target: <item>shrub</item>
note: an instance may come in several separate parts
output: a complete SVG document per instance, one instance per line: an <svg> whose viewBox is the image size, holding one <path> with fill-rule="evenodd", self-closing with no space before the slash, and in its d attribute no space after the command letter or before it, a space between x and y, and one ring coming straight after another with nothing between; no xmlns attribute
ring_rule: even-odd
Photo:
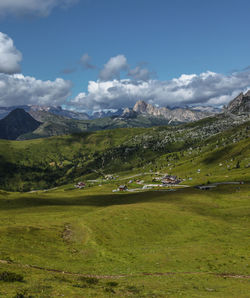
<svg viewBox="0 0 250 298"><path fill-rule="evenodd" d="M118 286L118 283L113 281L109 282L107 282L107 285L111 287L115 287Z"/></svg>
<svg viewBox="0 0 250 298"><path fill-rule="evenodd" d="M9 282L23 282L23 277L22 275L11 272L10 272L5 271L0 273L0 281Z"/></svg>
<svg viewBox="0 0 250 298"><path fill-rule="evenodd" d="M90 285L94 285L98 284L99 280L97 278L93 277L81 277L78 279Z"/></svg>

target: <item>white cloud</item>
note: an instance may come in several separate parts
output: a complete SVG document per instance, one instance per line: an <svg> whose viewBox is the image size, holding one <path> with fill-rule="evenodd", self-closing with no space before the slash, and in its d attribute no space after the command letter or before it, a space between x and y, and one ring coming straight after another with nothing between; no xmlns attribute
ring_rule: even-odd
<svg viewBox="0 0 250 298"><path fill-rule="evenodd" d="M198 75L194 74L188 75L184 74L177 78L171 80L163 81L158 80L138 81L127 79L119 80L115 79L106 81L90 81L88 87L88 93L81 93L70 102L80 109L93 110L133 106L137 100L144 100L153 104L161 106L171 106L185 104L207 104L220 105L228 103L235 96L242 91L246 91L250 86L250 69L239 72L233 73L227 76L223 74L216 73L208 71Z"/></svg>
<svg viewBox="0 0 250 298"><path fill-rule="evenodd" d="M100 72L99 76L101 80L106 81L114 79L120 78L120 73L122 70L126 70L128 69L128 65L126 57L123 55L118 55L114 57L111 57L107 63L105 64L103 68Z"/></svg>
<svg viewBox="0 0 250 298"><path fill-rule="evenodd" d="M70 95L72 85L70 81L66 81L58 77L55 81L46 81L38 80L33 77L25 76L21 74L8 75L6 74L0 74L0 106L8 106L29 104L44 105L59 105L64 104L66 100Z"/></svg>
<svg viewBox="0 0 250 298"><path fill-rule="evenodd" d="M79 1L77 0L0 0L0 16L17 15L15 16L26 15L33 15L40 16L44 17L49 15L53 9L57 6L62 7L66 7L74 4Z"/></svg>
<svg viewBox="0 0 250 298"><path fill-rule="evenodd" d="M80 60L80 62L84 69L95 69L96 67L92 64L91 63L91 57L86 53L84 54L83 54Z"/></svg>
<svg viewBox="0 0 250 298"><path fill-rule="evenodd" d="M12 39L7 35L1 32L0 33L0 73L4 73L11 74L20 72L21 68L19 63L20 63L22 59L22 55L15 47Z"/></svg>

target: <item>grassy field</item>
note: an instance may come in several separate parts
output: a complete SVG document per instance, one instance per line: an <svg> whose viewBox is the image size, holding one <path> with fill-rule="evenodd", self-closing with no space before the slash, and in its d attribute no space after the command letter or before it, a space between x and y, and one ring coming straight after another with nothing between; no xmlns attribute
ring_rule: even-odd
<svg viewBox="0 0 250 298"><path fill-rule="evenodd" d="M0 297L89 297L131 296L136 297L219 297L249 297L250 284L249 279L250 272L249 253L250 242L249 235L249 223L250 199L249 182L242 185L221 185L209 191L203 191L191 187L171 192L148 191L139 193L112 193L115 181L100 186L96 185L82 190L73 190L71 185L61 187L47 192L19 193L0 192L0 289ZM23 282L1 280L4 271L20 274L23 278Z"/></svg>

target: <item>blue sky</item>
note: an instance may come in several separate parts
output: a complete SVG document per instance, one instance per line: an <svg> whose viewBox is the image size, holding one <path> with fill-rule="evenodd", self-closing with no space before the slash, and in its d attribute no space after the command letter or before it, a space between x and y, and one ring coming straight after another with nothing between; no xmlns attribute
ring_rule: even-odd
<svg viewBox="0 0 250 298"><path fill-rule="evenodd" d="M26 94L29 100L17 98L10 91L9 98L3 95L1 100L1 83L0 86L0 105L9 105L15 103L35 103L36 93L43 92L44 101L37 96L37 104L67 104L77 109L87 109L116 108L132 104L139 99L161 105L171 105L180 103L225 104L239 92L247 90L250 86L250 72L247 68L250 64L250 21L249 17L250 5L249 0L212 0L208 1L196 0L78 0L63 0L72 5L61 7L58 0L43 0L49 5L41 7L40 0L2 0L0 4L0 31L13 41L15 47L22 55L22 60L18 62L21 66L22 78L13 72L1 70L1 43L0 47L0 72L2 72L2 80L12 88L21 88L22 84L32 84L25 79L30 76L36 80L49 81L57 88L56 78L61 78L69 83L54 94L48 94L43 90L46 86L34 88L35 95ZM119 57L105 68L110 72L101 78L100 73L111 58ZM85 54L86 59L85 67L81 64L80 59ZM25 92L19 95L25 96Z"/></svg>

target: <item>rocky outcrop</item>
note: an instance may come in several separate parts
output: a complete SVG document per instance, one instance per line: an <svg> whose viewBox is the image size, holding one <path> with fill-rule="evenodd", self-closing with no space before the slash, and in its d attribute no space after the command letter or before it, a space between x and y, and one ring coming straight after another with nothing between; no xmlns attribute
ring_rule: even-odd
<svg viewBox="0 0 250 298"><path fill-rule="evenodd" d="M250 89L249 91L245 93L246 94L241 93L235 98L230 102L226 108L226 112L227 111L234 114L250 113Z"/></svg>

